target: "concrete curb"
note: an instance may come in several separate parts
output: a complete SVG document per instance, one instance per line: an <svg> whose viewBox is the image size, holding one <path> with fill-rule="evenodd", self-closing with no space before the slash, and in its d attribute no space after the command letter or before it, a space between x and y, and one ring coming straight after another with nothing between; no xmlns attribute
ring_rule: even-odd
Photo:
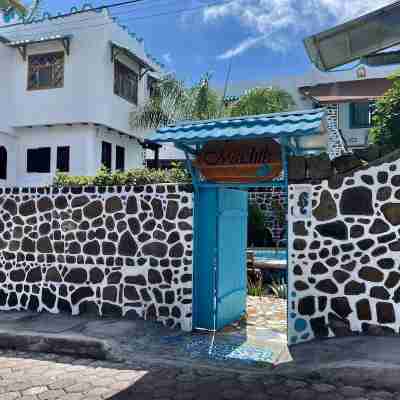
<svg viewBox="0 0 400 400"><path fill-rule="evenodd" d="M27 331L22 331L18 332L12 331L0 330L0 348L11 350L37 352L52 353L62 355L72 355L82 357L86 357L98 360L105 360L110 358L111 345L106 341L77 334L47 334L34 333Z"/></svg>

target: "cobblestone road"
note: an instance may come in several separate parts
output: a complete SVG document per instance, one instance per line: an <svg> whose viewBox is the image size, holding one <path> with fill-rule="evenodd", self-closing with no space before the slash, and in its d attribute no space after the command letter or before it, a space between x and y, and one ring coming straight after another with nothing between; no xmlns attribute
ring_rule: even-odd
<svg viewBox="0 0 400 400"><path fill-rule="evenodd" d="M173 400L200 399L213 400L218 399L279 400L283 399L296 400L313 400L354 399L387 400L400 398L400 394L349 386L339 382L328 384L320 381L316 375L300 381L265 375L247 375L211 370L200 370L154 366L135 365L129 366L118 364L36 353L0 352L0 400L47 400L60 399L77 400L86 399L135 400L158 399Z"/></svg>

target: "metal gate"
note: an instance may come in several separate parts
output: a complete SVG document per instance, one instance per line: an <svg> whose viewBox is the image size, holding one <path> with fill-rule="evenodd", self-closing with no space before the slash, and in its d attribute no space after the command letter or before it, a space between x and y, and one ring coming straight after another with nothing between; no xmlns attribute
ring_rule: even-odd
<svg viewBox="0 0 400 400"><path fill-rule="evenodd" d="M200 188L197 194L195 215L196 237L196 255L194 270L194 283L193 314L194 327L212 330L217 330L239 319L245 313L246 307L247 278L246 273L247 224L248 204L248 198L247 191L243 191L220 188Z"/></svg>

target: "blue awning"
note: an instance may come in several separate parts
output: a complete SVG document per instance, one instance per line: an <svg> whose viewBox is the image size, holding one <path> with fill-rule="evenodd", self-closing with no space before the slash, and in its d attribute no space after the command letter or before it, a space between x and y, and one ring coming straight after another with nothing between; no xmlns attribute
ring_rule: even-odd
<svg viewBox="0 0 400 400"><path fill-rule="evenodd" d="M190 122L158 129L154 134L149 137L149 140L156 142L172 142L186 144L192 144L201 143L212 140L230 140L241 139L272 138L276 139L283 138L292 138L325 134L325 109L315 109L313 110L300 111L245 117L221 119L206 121L202 121Z"/></svg>

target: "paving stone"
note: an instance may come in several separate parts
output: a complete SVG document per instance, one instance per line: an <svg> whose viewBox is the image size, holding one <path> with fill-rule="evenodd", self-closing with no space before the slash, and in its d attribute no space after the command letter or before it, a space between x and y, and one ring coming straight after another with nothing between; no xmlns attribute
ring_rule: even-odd
<svg viewBox="0 0 400 400"><path fill-rule="evenodd" d="M296 390L291 392L289 398L292 400L307 400L314 399L315 397L315 392L309 389L298 389Z"/></svg>
<svg viewBox="0 0 400 400"><path fill-rule="evenodd" d="M338 388L341 394L342 394L346 397L351 398L363 397L362 396L364 392L364 389L359 387L349 386L343 386L345 387Z"/></svg>
<svg viewBox="0 0 400 400"><path fill-rule="evenodd" d="M311 389L319 393L327 393L336 390L335 386L327 384L321 383L317 384L313 384L311 387Z"/></svg>

